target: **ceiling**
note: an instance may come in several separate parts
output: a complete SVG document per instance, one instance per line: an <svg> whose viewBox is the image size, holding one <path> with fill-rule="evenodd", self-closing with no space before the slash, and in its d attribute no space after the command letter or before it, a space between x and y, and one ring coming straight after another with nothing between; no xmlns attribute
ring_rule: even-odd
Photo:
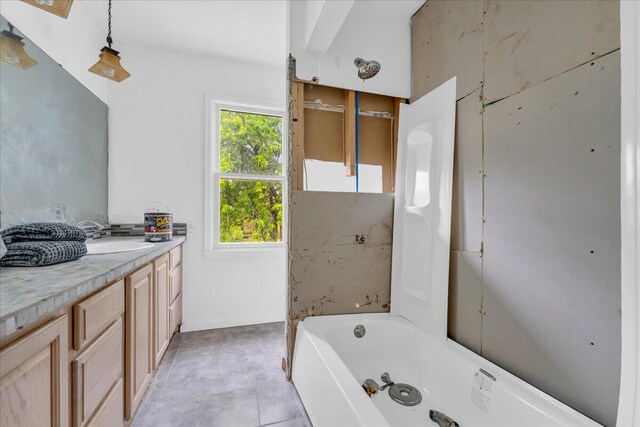
<svg viewBox="0 0 640 427"><path fill-rule="evenodd" d="M286 56L286 2L282 0L147 0L113 0L112 12L114 48L118 50L118 43L122 42L239 60L281 66ZM408 20L424 4L424 0L357 0L350 13L350 20L373 15L390 20ZM106 28L107 0L87 2L93 21Z"/></svg>
<svg viewBox="0 0 640 427"><path fill-rule="evenodd" d="M408 21L422 6L426 0L356 0L353 9L356 13L364 12L369 14L388 19L392 21L397 20L401 20Z"/></svg>
<svg viewBox="0 0 640 427"><path fill-rule="evenodd" d="M285 56L285 1L254 0L240 1L217 0L213 1L199 0L164 0L160 1L138 0L113 0L112 12L114 48L118 50L118 43L122 42L169 49L272 65L283 65ZM105 0L93 2L91 10L92 18L104 22L106 33L107 4Z"/></svg>

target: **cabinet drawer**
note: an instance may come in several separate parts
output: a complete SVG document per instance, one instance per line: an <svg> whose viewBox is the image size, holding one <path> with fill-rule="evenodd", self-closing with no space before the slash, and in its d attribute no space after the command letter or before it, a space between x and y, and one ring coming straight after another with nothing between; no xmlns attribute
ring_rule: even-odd
<svg viewBox="0 0 640 427"><path fill-rule="evenodd" d="M180 265L174 269L170 273L170 297L169 301L172 303L181 292L182 288L182 266Z"/></svg>
<svg viewBox="0 0 640 427"><path fill-rule="evenodd" d="M182 294L179 294L178 296L169 307L170 317L170 333L173 334L177 328L181 323L182 319Z"/></svg>
<svg viewBox="0 0 640 427"><path fill-rule="evenodd" d="M121 316L124 311L124 279L111 285L88 298L74 305L73 312L74 350L81 350L84 345L92 340L96 337L117 318Z"/></svg>
<svg viewBox="0 0 640 427"><path fill-rule="evenodd" d="M124 423L124 397L123 393L124 389L124 382L121 378L112 389L92 419L87 423L87 427L121 427Z"/></svg>
<svg viewBox="0 0 640 427"><path fill-rule="evenodd" d="M180 245L170 251L170 270L172 270L176 268L180 263L181 265L182 255L182 245Z"/></svg>
<svg viewBox="0 0 640 427"><path fill-rule="evenodd" d="M94 342L72 362L73 382L73 424L77 427L84 425L91 417L117 382L123 378L123 320L120 318L112 325Z"/></svg>

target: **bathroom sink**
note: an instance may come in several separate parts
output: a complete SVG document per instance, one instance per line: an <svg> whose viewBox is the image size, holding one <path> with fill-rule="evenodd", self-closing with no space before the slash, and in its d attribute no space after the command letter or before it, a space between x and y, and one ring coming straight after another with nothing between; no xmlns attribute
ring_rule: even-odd
<svg viewBox="0 0 640 427"><path fill-rule="evenodd" d="M148 242L132 241L110 241L106 242L92 243L87 244L87 255L94 255L114 253L133 251L145 249L153 247L153 244Z"/></svg>

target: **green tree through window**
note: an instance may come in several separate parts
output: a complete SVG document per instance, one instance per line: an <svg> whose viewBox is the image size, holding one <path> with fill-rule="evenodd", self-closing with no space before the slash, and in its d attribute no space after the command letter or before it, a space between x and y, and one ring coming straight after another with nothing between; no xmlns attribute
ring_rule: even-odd
<svg viewBox="0 0 640 427"><path fill-rule="evenodd" d="M220 218L219 239L220 243L235 243L278 242L282 241L282 199L283 195L282 166L282 117L220 109L219 141L220 153L220 176L219 180L220 196Z"/></svg>

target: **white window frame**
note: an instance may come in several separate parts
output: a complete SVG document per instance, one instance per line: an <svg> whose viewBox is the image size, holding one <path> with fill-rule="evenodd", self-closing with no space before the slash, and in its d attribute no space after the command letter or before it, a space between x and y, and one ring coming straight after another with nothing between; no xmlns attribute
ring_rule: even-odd
<svg viewBox="0 0 640 427"><path fill-rule="evenodd" d="M222 101L206 96L206 116L205 167L205 258L218 258L223 253L251 252L255 255L260 252L269 252L286 246L287 208L287 171L288 159L287 138L288 134L286 112L281 109ZM220 191L219 180L221 179L228 178L269 181L281 183L282 187L282 207L283 211L282 220L282 242L244 242L220 243ZM220 143L219 138L221 109L247 113L282 117L282 175L261 175L230 173L224 173L220 171Z"/></svg>

